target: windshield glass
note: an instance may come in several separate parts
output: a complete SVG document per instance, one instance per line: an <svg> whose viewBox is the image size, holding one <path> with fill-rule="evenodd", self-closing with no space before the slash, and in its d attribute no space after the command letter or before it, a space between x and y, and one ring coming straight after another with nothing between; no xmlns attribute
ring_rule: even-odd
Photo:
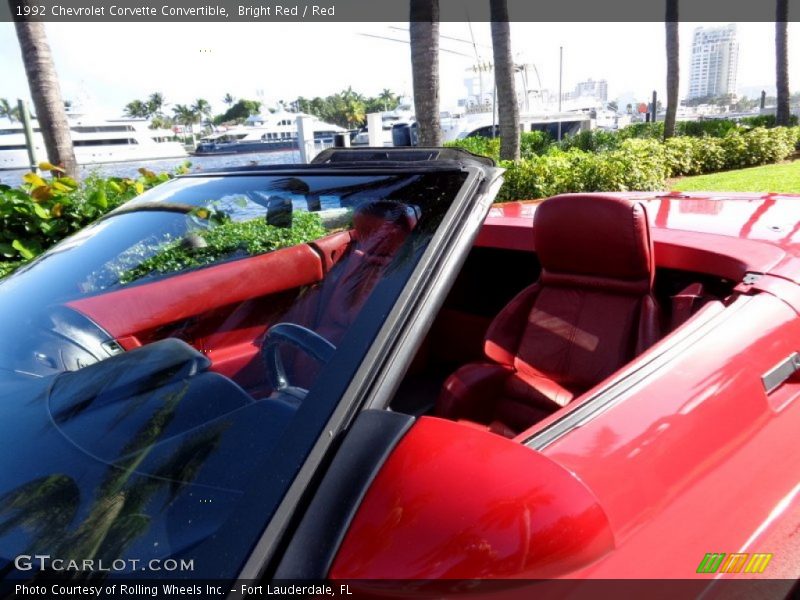
<svg viewBox="0 0 800 600"><path fill-rule="evenodd" d="M118 561L120 568L101 574L80 572L75 577L160 576L136 562L193 556L192 577L233 577L306 458L445 214L467 178L461 169L359 174L242 174L183 178L159 186L58 245L0 284L0 435L15 452L0 459L0 568L13 577L31 577L14 557L36 553L67 559Z"/></svg>

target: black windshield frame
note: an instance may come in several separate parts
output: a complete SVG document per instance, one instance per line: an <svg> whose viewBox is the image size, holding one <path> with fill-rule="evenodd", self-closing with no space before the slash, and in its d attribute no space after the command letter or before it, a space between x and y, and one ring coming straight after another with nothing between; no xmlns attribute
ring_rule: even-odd
<svg viewBox="0 0 800 600"><path fill-rule="evenodd" d="M345 381L323 380L320 385L344 385L340 400L325 424L315 446L308 455L240 573L239 579L253 580L267 577L276 566L283 540L304 498L308 497L321 468L328 461L357 415L365 409L386 406L431 324L454 280L476 236L502 180L499 169L461 165L467 177L398 297L377 334L370 342L352 377ZM396 165L392 172L404 171L408 166ZM258 505L258 497L250 497L254 507ZM419 169L408 169L418 173Z"/></svg>

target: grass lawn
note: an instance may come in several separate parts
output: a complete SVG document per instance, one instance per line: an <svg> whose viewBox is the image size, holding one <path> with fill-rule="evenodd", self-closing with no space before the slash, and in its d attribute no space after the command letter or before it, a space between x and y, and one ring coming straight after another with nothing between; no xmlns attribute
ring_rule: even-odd
<svg viewBox="0 0 800 600"><path fill-rule="evenodd" d="M795 193L800 193L800 159L791 162L717 173L697 176L678 178L670 181L668 185L670 189L681 191L725 191Z"/></svg>

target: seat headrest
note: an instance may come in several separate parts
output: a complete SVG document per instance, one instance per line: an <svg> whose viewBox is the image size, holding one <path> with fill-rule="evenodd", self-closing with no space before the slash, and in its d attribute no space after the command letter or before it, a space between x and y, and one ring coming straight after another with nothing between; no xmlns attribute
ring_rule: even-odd
<svg viewBox="0 0 800 600"><path fill-rule="evenodd" d="M407 234L414 228L418 220L415 208L402 202L391 200L377 200L363 203L356 207L353 218L353 223L357 239L361 241L366 240L388 224L400 228Z"/></svg>
<svg viewBox="0 0 800 600"><path fill-rule="evenodd" d="M623 291L647 291L651 290L654 273L653 249L646 209L642 203L606 195L567 194L549 198L537 208L534 218L534 244L542 266L542 280L557 283L572 280L592 286L591 279L619 280Z"/></svg>

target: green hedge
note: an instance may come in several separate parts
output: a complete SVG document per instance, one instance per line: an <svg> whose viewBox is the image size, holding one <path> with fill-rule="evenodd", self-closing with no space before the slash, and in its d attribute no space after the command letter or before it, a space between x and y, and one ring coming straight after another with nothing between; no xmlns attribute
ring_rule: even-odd
<svg viewBox="0 0 800 600"><path fill-rule="evenodd" d="M61 239L81 229L109 211L156 185L169 179L171 175L164 173L158 175L144 168L140 169L138 178L102 178L96 175L89 176L79 184L71 178L59 175L60 169L43 162L42 169L51 171L56 174L47 180L31 172L23 176L24 184L15 188L0 184L0 261L13 263L33 258Z"/></svg>
<svg viewBox="0 0 800 600"><path fill-rule="evenodd" d="M760 115L756 116L740 118L739 123L747 127L766 127L768 128L775 127L776 121L775 115ZM797 115L790 115L790 126L796 126L799 124Z"/></svg>
<svg viewBox="0 0 800 600"><path fill-rule="evenodd" d="M544 155L516 162L503 161L499 164L506 169L505 182L498 196L498 201L510 201L522 199L540 198L561 193L591 191L659 190L664 187L667 175L664 147L657 140L631 139L623 141L617 149L596 153L573 149L565 151L554 149Z"/></svg>
<svg viewBox="0 0 800 600"><path fill-rule="evenodd" d="M800 146L800 127L767 129L760 126L750 130L739 127L717 126L706 130L704 135L675 137L663 142L658 135L660 123L634 127L633 133L626 129L617 134L599 131L585 132L570 138L560 145L553 144L543 152L529 154L517 162L501 161L501 165L506 169L505 182L498 197L499 201L540 198L559 193L589 191L646 191L664 189L668 177L694 175L773 163L786 159ZM499 152L499 139L470 138L453 144L497 159Z"/></svg>
<svg viewBox="0 0 800 600"><path fill-rule="evenodd" d="M565 137L561 142L556 142L545 132L526 132L521 134L521 159L530 159L534 156L546 154L553 148L568 150L576 149L589 152L599 152L617 149L626 139L663 139L664 122L636 123L617 131L592 130ZM686 136L694 138L724 138L729 135L744 134L759 128L774 128L775 116L766 115L745 118L738 121L728 120L680 121L676 123L676 136L681 137ZM451 142L445 145L463 148L473 153L499 159L500 142L499 138L471 137ZM793 116L793 124L797 125L797 118Z"/></svg>

